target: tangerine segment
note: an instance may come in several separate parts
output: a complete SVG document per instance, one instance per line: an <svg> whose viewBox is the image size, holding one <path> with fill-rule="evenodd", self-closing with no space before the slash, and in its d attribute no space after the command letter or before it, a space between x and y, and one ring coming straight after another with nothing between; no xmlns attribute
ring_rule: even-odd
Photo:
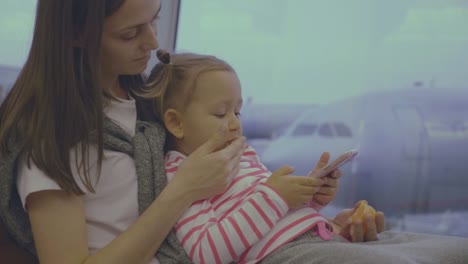
<svg viewBox="0 0 468 264"><path fill-rule="evenodd" d="M375 217L376 212L374 208L372 206L368 205L367 201L363 200L362 200L358 202L358 205L355 211L351 217L354 223L355 222L359 219L362 223L364 232L366 229L366 228L365 221L366 223L365 217L366 215L370 215L371 217Z"/></svg>

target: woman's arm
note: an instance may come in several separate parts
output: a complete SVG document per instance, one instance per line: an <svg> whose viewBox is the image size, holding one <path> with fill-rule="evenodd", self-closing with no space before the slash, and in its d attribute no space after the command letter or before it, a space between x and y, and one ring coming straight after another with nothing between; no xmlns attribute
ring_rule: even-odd
<svg viewBox="0 0 468 264"><path fill-rule="evenodd" d="M225 189L228 182L227 178L237 173L239 162L245 142L245 138L238 139L224 149L214 151L225 145L226 139L215 136L188 157L174 178L157 198L133 224L105 247L93 255L89 255L84 211L83 198L63 191L41 191L30 194L27 198L26 206L27 206L38 256L41 264L84 263L115 264L122 263L141 263L147 264L151 259L177 220L194 201L209 197L219 193Z"/></svg>
<svg viewBox="0 0 468 264"><path fill-rule="evenodd" d="M162 193L131 227L120 235L107 246L90 257L88 250L87 234L82 197L71 194L64 191L42 191L30 194L27 201L28 209L37 251L41 263L148 263L176 221L190 204L190 199L179 192L173 190L169 185Z"/></svg>

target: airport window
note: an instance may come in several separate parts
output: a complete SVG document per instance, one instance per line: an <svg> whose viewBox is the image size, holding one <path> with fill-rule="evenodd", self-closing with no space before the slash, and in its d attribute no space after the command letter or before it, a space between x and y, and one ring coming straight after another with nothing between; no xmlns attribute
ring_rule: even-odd
<svg viewBox="0 0 468 264"><path fill-rule="evenodd" d="M333 126L335 130L337 136L340 137L352 137L352 133L350 128L343 123L333 123Z"/></svg>
<svg viewBox="0 0 468 264"><path fill-rule="evenodd" d="M466 158L468 154L468 74L468 49L468 6L465 1L449 1L367 0L353 1L331 0L324 1L312 0L283 1L279 0L199 0L195 1L181 0L178 21L166 35L176 35L175 50L212 54L228 61L236 70L242 83L245 105L271 105L271 109L288 113L280 117L271 113L271 120L251 121L251 127L271 128L271 132L264 135L280 134L284 136L259 140L246 134L249 144L262 147L260 158L271 171L286 163L294 167L296 171L306 173L324 149L330 149L334 155L357 146L362 146L357 166L343 166L344 177L337 198L322 212L331 216L343 208L351 206L354 201L365 199L387 215L387 226L392 229L450 235L468 236L468 179L466 175ZM3 1L0 5L0 88L0 99L11 86L26 58L30 43L37 0ZM286 123L296 125L295 121L313 105L313 115L309 122L324 120L340 121L347 129L330 126L281 127ZM400 100L420 105L422 121L404 112L397 121L391 109L393 101L401 104ZM325 137L295 137L290 135L311 135L316 133L330 135ZM290 111L292 106L304 105L304 111ZM298 163L298 155L307 156L308 162ZM270 160L266 159L268 152L281 154ZM364 103L364 96L377 95ZM252 112L245 111L242 117L253 116ZM366 125L360 126L362 120Z"/></svg>
<svg viewBox="0 0 468 264"><path fill-rule="evenodd" d="M314 135L317 129L317 125L315 124L309 124L303 123L301 124L300 124L294 129L293 136L297 136L295 137L302 136L310 136Z"/></svg>
<svg viewBox="0 0 468 264"><path fill-rule="evenodd" d="M331 149L333 155L361 145L358 167L343 166L342 186L355 186L342 188L333 204L337 208L353 205L351 201L365 199L386 213L388 227L400 230L468 236L468 222L457 221L468 217L467 203L468 199L465 161L468 154L467 125L468 76L466 72L468 65L467 37L468 6L465 1L445 1L369 0L353 1L331 0L326 1L312 0L283 1L279 0L236 0L203 0L193 1L181 0L176 49L212 54L226 60L236 69L243 87L243 95L253 105L272 104L276 111L300 104L314 105L313 116L309 121L336 120L335 124L319 126L315 132L323 137L294 137L312 133L312 126L300 124L284 137L272 138L269 143L262 141L262 146L268 145L261 159L272 171L285 163L295 166L296 172L307 173L311 162L299 162L298 156L308 156L308 161L318 159L323 149ZM406 104L410 107L396 116L391 107ZM432 224L417 226L418 221L446 226L445 230L435 230ZM432 183L448 178L457 180L441 187ZM281 118L292 120L301 117L295 113ZM411 107L421 110L422 120L413 112ZM255 139L246 134L247 140L252 143ZM253 115L246 110L242 117ZM384 197L394 197L398 194L398 201ZM284 155L267 155L270 153L284 153ZM276 118L272 124L282 122ZM450 126L455 123L464 125Z"/></svg>
<svg viewBox="0 0 468 264"><path fill-rule="evenodd" d="M23 1L3 1L0 5L0 75L0 102L12 86L19 72L20 68L24 62L30 45L35 13L36 0L27 0Z"/></svg>

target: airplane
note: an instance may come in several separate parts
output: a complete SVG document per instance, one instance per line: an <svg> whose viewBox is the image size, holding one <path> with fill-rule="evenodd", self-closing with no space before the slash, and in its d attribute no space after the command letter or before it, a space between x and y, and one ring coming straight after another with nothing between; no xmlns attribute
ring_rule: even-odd
<svg viewBox="0 0 468 264"><path fill-rule="evenodd" d="M277 137L299 116L303 113L304 109L312 109L316 107L316 104L291 104L259 103L253 102L253 97L248 97L241 112L241 120L243 128L243 135L247 138L248 142L256 151L260 155L268 145L272 139Z"/></svg>
<svg viewBox="0 0 468 264"><path fill-rule="evenodd" d="M305 112L292 123L281 136L272 140L260 155L262 161L272 172L286 163L295 169L295 175L307 175L324 151L329 151L332 160L349 149L359 149L359 155L350 163L340 169L345 173L340 182L341 187L333 204L340 207L351 207L357 200L364 199L370 201L374 206L388 215L399 216L407 214L464 210L468 210L468 130L468 89L442 89L423 87L413 87L403 89L371 92L363 95L316 107Z"/></svg>

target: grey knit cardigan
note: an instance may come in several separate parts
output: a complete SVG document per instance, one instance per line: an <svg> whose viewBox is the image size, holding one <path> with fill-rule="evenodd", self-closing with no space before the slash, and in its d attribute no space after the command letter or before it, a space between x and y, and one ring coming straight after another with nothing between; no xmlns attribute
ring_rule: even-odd
<svg viewBox="0 0 468 264"><path fill-rule="evenodd" d="M136 133L133 138L116 124L106 117L104 123L104 148L110 150L122 152L127 154L134 158L138 180L138 203L140 215L161 192L167 183L164 164L164 154L163 152L166 134L164 128L156 122L151 122L137 121ZM16 163L20 154L21 150L16 141L12 138L8 143L11 151L9 156L0 158L0 219L4 224L13 239L21 246L37 257L28 216L22 207L21 201L16 186ZM161 246L157 253L157 257L162 264L183 263L192 263L172 230Z"/></svg>

